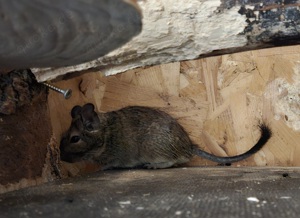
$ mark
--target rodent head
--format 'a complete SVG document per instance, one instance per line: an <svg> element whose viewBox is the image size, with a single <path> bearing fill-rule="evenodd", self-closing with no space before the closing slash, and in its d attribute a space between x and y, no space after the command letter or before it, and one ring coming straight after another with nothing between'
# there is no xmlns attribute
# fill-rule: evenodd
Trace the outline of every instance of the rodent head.
<svg viewBox="0 0 300 218"><path fill-rule="evenodd" d="M97 114L94 110L94 105L90 103L85 105L82 107L78 106L74 106L71 112L72 120L71 126L67 132L64 137L62 137L60 148L61 154L61 160L69 162L75 162L85 158L83 157L97 144L99 144L99 132L101 128L99 118ZM101 140L101 134L100 137Z"/></svg>

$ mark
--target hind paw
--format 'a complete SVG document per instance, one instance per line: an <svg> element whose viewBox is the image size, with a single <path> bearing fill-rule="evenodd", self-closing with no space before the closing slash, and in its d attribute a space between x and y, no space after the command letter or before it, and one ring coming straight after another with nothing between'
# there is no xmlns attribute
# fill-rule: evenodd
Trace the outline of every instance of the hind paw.
<svg viewBox="0 0 300 218"><path fill-rule="evenodd" d="M144 164L144 168L151 169L160 169L172 167L174 164L173 162L162 162L160 163L150 163Z"/></svg>

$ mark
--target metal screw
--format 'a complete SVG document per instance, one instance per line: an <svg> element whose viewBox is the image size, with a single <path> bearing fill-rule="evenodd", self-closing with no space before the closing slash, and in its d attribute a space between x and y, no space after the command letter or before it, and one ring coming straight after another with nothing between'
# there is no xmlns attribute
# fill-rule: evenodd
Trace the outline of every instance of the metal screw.
<svg viewBox="0 0 300 218"><path fill-rule="evenodd" d="M64 98L66 99L70 98L72 94L72 90L71 89L63 90L51 85L47 83L43 82L43 84L53 90L62 94L63 94Z"/></svg>

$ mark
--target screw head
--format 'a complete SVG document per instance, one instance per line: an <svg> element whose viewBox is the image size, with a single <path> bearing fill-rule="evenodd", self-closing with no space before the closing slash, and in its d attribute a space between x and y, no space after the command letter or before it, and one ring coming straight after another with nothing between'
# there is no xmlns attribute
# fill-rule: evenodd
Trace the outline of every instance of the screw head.
<svg viewBox="0 0 300 218"><path fill-rule="evenodd" d="M70 98L72 94L72 90L70 89L69 89L65 90L65 92L63 94L65 99L69 99Z"/></svg>

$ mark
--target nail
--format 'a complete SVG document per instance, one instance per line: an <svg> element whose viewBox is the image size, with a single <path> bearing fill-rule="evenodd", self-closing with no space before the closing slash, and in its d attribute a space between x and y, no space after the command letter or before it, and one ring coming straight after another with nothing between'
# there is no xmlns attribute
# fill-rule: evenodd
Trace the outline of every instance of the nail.
<svg viewBox="0 0 300 218"><path fill-rule="evenodd" d="M63 90L56 87L45 82L43 82L43 84L53 90L62 94L63 94L64 98L66 99L70 98L72 94L72 90L71 89Z"/></svg>

